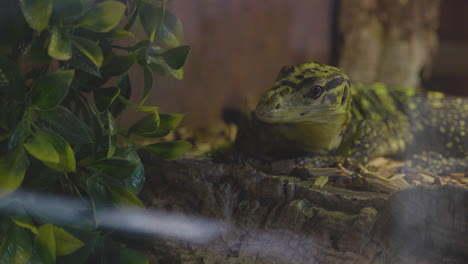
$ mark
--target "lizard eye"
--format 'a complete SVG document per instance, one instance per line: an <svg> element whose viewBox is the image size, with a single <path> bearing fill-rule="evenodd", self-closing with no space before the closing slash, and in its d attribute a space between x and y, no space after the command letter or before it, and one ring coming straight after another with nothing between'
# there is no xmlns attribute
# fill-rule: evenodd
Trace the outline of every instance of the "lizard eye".
<svg viewBox="0 0 468 264"><path fill-rule="evenodd" d="M304 93L304 97L309 97L313 99L316 99L320 97L322 93L322 87L318 85L315 85L311 87L310 91L305 94Z"/></svg>

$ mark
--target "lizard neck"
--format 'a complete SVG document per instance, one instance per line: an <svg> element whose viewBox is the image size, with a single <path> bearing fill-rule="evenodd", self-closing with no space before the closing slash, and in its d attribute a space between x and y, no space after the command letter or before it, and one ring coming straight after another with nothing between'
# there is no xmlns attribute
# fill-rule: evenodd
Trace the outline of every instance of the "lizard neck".
<svg viewBox="0 0 468 264"><path fill-rule="evenodd" d="M351 115L348 110L347 112L333 115L332 117L327 117L328 122L310 121L306 121L284 124L279 124L279 131L289 140L300 143L304 151L314 154L324 154L329 152L338 148L342 140L344 130L345 130L351 118Z"/></svg>

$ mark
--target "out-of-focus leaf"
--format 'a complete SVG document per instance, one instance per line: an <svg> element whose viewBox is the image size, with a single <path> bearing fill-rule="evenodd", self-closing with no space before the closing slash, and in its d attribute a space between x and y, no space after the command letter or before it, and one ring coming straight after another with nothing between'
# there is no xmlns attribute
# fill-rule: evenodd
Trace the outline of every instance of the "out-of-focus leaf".
<svg viewBox="0 0 468 264"><path fill-rule="evenodd" d="M148 59L148 65L152 71L157 73L163 76L171 75L177 79L181 80L184 76L183 71L183 69L175 70L170 67L161 56L149 56Z"/></svg>
<svg viewBox="0 0 468 264"><path fill-rule="evenodd" d="M47 74L43 76L33 83L31 90L31 100L33 105L41 109L49 109L61 103L67 94L74 75L74 70L67 70L65 71L59 71L52 73Z"/></svg>
<svg viewBox="0 0 468 264"><path fill-rule="evenodd" d="M22 74L19 69L17 64L8 58L0 55L0 94L4 94L6 96L16 100L20 100L24 98L25 86L25 80Z"/></svg>
<svg viewBox="0 0 468 264"><path fill-rule="evenodd" d="M58 163L46 162L44 160L44 164L53 169L59 171L70 172L74 172L76 169L76 165L75 156L73 150L67 142L63 138L56 134L50 131L47 131L46 136L48 137L48 141L52 143L59 156L60 159Z"/></svg>
<svg viewBox="0 0 468 264"><path fill-rule="evenodd" d="M148 258L141 252L131 249L121 246L118 251L119 253L119 263L122 264L149 264Z"/></svg>
<svg viewBox="0 0 468 264"><path fill-rule="evenodd" d="M35 246L41 258L45 264L51 264L55 263L56 253L55 255L56 247L56 243L53 230L53 226L49 224L45 224L39 227L38 233L35 238Z"/></svg>
<svg viewBox="0 0 468 264"><path fill-rule="evenodd" d="M153 72L156 72L161 75L171 75L178 79L183 79L183 67L189 55L190 51L190 46L181 46L164 52L160 48L156 47L152 47L149 51L147 57L147 61L148 65Z"/></svg>
<svg viewBox="0 0 468 264"><path fill-rule="evenodd" d="M83 5L82 0L54 0L54 6L53 10L54 14L63 17L67 17L76 15L80 14L83 10Z"/></svg>
<svg viewBox="0 0 468 264"><path fill-rule="evenodd" d="M119 97L122 97L126 99L129 99L131 95L131 85L130 80L128 74L124 74L118 78L116 86L120 89L120 93ZM126 107L127 106L118 100L115 100L109 109L113 116L117 117Z"/></svg>
<svg viewBox="0 0 468 264"><path fill-rule="evenodd" d="M30 217L22 210L22 214L16 215L11 217L11 218L15 224L19 226L30 230L32 233L37 234L38 234L38 229Z"/></svg>
<svg viewBox="0 0 468 264"><path fill-rule="evenodd" d="M149 40L145 39L140 41L134 45L129 47L125 47L125 49L131 52L140 51L138 50L148 49L150 47L151 43ZM145 58L145 62L146 64L146 60Z"/></svg>
<svg viewBox="0 0 468 264"><path fill-rule="evenodd" d="M22 121L18 123L18 124L13 131L13 132L9 138L9 140L7 148L7 152L12 152L18 149L22 148L23 143L25 138L28 134L26 133L26 129L24 121Z"/></svg>
<svg viewBox="0 0 468 264"><path fill-rule="evenodd" d="M105 184L105 185L111 196L111 199L115 202L121 205L128 206L144 207L144 206L141 200L132 192L123 187L119 186L115 184Z"/></svg>
<svg viewBox="0 0 468 264"><path fill-rule="evenodd" d="M119 23L121 19L124 14L126 7L125 5L119 2L115 1L106 1L97 5L92 8L81 17L77 22L75 26L78 27L85 27L93 31L98 32L107 32L115 28Z"/></svg>
<svg viewBox="0 0 468 264"><path fill-rule="evenodd" d="M172 69L177 70L181 69L185 64L187 60L191 50L190 46L183 45L185 46L181 46L168 50L161 55L165 61Z"/></svg>
<svg viewBox="0 0 468 264"><path fill-rule="evenodd" d="M53 0L20 0L22 10L24 17L28 23L30 27L35 30L40 32L48 26L50 17L52 13L53 4Z"/></svg>
<svg viewBox="0 0 468 264"><path fill-rule="evenodd" d="M80 249L84 245L83 242L78 239L63 229L55 226L53 226L54 236L56 243L56 249L55 254L59 256L69 255L70 254Z"/></svg>
<svg viewBox="0 0 468 264"><path fill-rule="evenodd" d="M149 96L151 91L153 87L153 77L152 73L147 65L146 65L143 67L144 71L144 88L143 97L140 103L140 105L143 105L146 101Z"/></svg>
<svg viewBox="0 0 468 264"><path fill-rule="evenodd" d="M101 75L99 67L93 62L84 54L79 50L77 48L73 48L73 55L71 59L68 62L71 66L75 68L90 74L96 77L101 78ZM76 80L80 80L83 78L81 78L77 76ZM90 89L91 84L86 88ZM78 72L77 75L79 74Z"/></svg>
<svg viewBox="0 0 468 264"><path fill-rule="evenodd" d="M5 264L24 264L28 263L31 257L33 251L32 246L31 240L26 230L20 227L15 225L11 225L6 231L3 235L1 244L0 249L0 263Z"/></svg>
<svg viewBox="0 0 468 264"><path fill-rule="evenodd" d="M159 114L159 127L152 133L148 133L145 135L146 137L157 138L163 137L167 135L176 128L183 118L185 116L181 114Z"/></svg>
<svg viewBox="0 0 468 264"><path fill-rule="evenodd" d="M108 141L108 150L107 157L112 157L115 152L117 149L117 139L116 134L117 136L117 130L115 124L115 120L111 113L108 110L106 113L106 125Z"/></svg>
<svg viewBox="0 0 468 264"><path fill-rule="evenodd" d="M169 142L162 142L153 144L146 146L142 147L145 149L149 150L156 155L161 158L165 159L169 159L169 160L178 158L187 151L192 148L192 144L188 142L184 141L173 141Z"/></svg>
<svg viewBox="0 0 468 264"><path fill-rule="evenodd" d="M138 55L133 53L125 56L113 56L108 63L101 68L101 74L106 77L117 76L125 74L136 61Z"/></svg>
<svg viewBox="0 0 468 264"><path fill-rule="evenodd" d="M162 40L168 45L174 47L179 46L183 36L183 29L182 24L178 18L168 10L165 10L164 15L163 21L159 28L157 32L157 37Z"/></svg>
<svg viewBox="0 0 468 264"><path fill-rule="evenodd" d="M147 35L150 42L153 42L156 35L156 33L161 24L161 22L164 16L164 9L155 7L151 3L143 2L141 7L139 11L139 17L144 30Z"/></svg>
<svg viewBox="0 0 468 264"><path fill-rule="evenodd" d="M73 39L73 45L77 48L93 62L96 66L101 67L103 60L103 55L101 50L99 46L92 41L84 38L74 36Z"/></svg>
<svg viewBox="0 0 468 264"><path fill-rule="evenodd" d="M26 43L28 43L31 39L33 31L30 27L25 19L18 0L10 0L6 1L0 1L1 5L0 12L0 36L2 36L0 43L0 55L11 56L15 57L19 55L20 51L19 47Z"/></svg>
<svg viewBox="0 0 468 264"><path fill-rule="evenodd" d="M43 36L47 35L46 34L42 34L42 35L33 39L31 44L30 46L25 53L25 60L30 63L37 64L44 64L49 63L51 59L48 54L48 47L47 47Z"/></svg>
<svg viewBox="0 0 468 264"><path fill-rule="evenodd" d="M138 164L131 160L126 159L122 157L113 157L109 158L102 159L90 165L95 168L101 169L108 175L112 177L119 178L124 178L129 176L134 170Z"/></svg>
<svg viewBox="0 0 468 264"><path fill-rule="evenodd" d="M100 220L99 213L103 208L107 208L109 205L110 195L106 188L102 182L102 173L103 172L99 171L87 179L86 182L87 191L91 199L93 207L96 223L99 224Z"/></svg>
<svg viewBox="0 0 468 264"><path fill-rule="evenodd" d="M121 157L126 159L137 165L130 172L126 171L125 174L121 173L120 175L124 180L125 188L131 191L136 194L140 192L143 186L145 179L144 171L144 167L140 159L136 150L132 148L119 148L114 155L114 157Z"/></svg>
<svg viewBox="0 0 468 264"><path fill-rule="evenodd" d="M92 143L94 138L88 126L71 112L71 111L66 108L62 106L57 106L49 110L39 111L39 120L48 127L59 134L61 136L68 142L71 144L85 144Z"/></svg>
<svg viewBox="0 0 468 264"><path fill-rule="evenodd" d="M81 241L83 241L83 246L76 251L70 254L63 256L57 255L57 264L76 264L95 263L99 261L93 261L89 259L90 255L97 250L95 249L100 245L102 245L101 234L97 231L86 231L80 230L78 231L74 231L73 234L75 236Z"/></svg>
<svg viewBox="0 0 468 264"><path fill-rule="evenodd" d="M128 133L143 136L149 135L156 132L159 126L159 114L155 112L150 112L152 113L147 114L133 125L129 128Z"/></svg>
<svg viewBox="0 0 468 264"><path fill-rule="evenodd" d="M25 142L24 146L27 151L33 156L39 160L46 162L55 163L60 163L60 158L58 152L55 150L54 143L51 141L55 139L47 130L40 129L35 132L29 140Z"/></svg>
<svg viewBox="0 0 468 264"><path fill-rule="evenodd" d="M121 90L117 87L109 87L107 88L99 88L95 90L94 91L93 96L94 94L94 98L98 111L103 112L107 110L112 104L119 95Z"/></svg>
<svg viewBox="0 0 468 264"><path fill-rule="evenodd" d="M133 33L126 30L115 28L117 29L112 30L111 33L110 39L113 40L118 40L127 38L134 37Z"/></svg>
<svg viewBox="0 0 468 264"><path fill-rule="evenodd" d="M71 58L72 56L72 43L69 34L62 29L63 28L54 27L52 30L52 34L48 48L48 52L49 56L59 60L67 60Z"/></svg>
<svg viewBox="0 0 468 264"><path fill-rule="evenodd" d="M24 178L25 173L28 166L28 161L23 148L19 148L14 150L10 150L6 155L0 156L0 197L4 196L12 192L18 188L21 184Z"/></svg>

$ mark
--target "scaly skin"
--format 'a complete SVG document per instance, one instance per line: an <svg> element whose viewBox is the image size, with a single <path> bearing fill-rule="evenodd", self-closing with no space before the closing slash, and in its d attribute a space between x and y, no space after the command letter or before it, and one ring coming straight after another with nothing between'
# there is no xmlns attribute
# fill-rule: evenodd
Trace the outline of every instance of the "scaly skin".
<svg viewBox="0 0 468 264"><path fill-rule="evenodd" d="M255 133L241 132L240 137L254 137L247 149L252 154L262 154L286 157L315 154L331 157L348 157L360 162L364 163L377 156L390 156L411 157L419 152L440 158L430 164L432 171L440 173L444 170L442 165L450 164L447 170L457 168L465 171L468 163L468 98L451 97L438 92L421 92L414 89L406 89L395 87L389 87L381 83L375 83L370 85L358 84L351 85L348 77L337 68L313 62L284 67L280 72L272 88L263 95L257 105L256 116L261 122L251 120L255 125ZM426 156L418 156L424 161Z"/></svg>

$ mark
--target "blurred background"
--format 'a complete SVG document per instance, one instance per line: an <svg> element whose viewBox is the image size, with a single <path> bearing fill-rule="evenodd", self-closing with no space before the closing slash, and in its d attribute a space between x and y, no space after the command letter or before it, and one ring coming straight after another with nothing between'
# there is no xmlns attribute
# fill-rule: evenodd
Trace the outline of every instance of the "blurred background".
<svg viewBox="0 0 468 264"><path fill-rule="evenodd" d="M185 38L184 42L193 48L185 69L185 77L181 81L168 77L157 77L154 90L146 104L160 106L161 112L186 113L183 126L193 131L212 133L222 124L222 112L226 107L244 110L253 110L260 95L271 86L280 68L285 65L313 61L340 66L348 73L353 81L388 81L405 79L388 73L388 69L372 75L377 64L392 65L394 71L415 71L414 76L421 77L421 82L413 80L404 81L401 85L421 86L425 89L438 90L457 95L468 95L468 1L460 0L437 1L405 0L378 1L372 0L361 1L313 0L271 0L267 1L239 0L234 1L216 0L169 1L169 7L183 22ZM388 33L392 27L405 29L407 36L398 33L397 41L392 41L392 36L381 37L382 28ZM389 44L396 46L401 58L392 54L384 54ZM387 56L393 61L398 60L396 64L376 60L372 57ZM135 119L134 115L128 114L119 120L122 125ZM369 38L385 44L385 49L369 43ZM136 68L133 73L142 83L142 73ZM422 38L414 39L421 32ZM389 13L374 13L383 10Z"/></svg>

